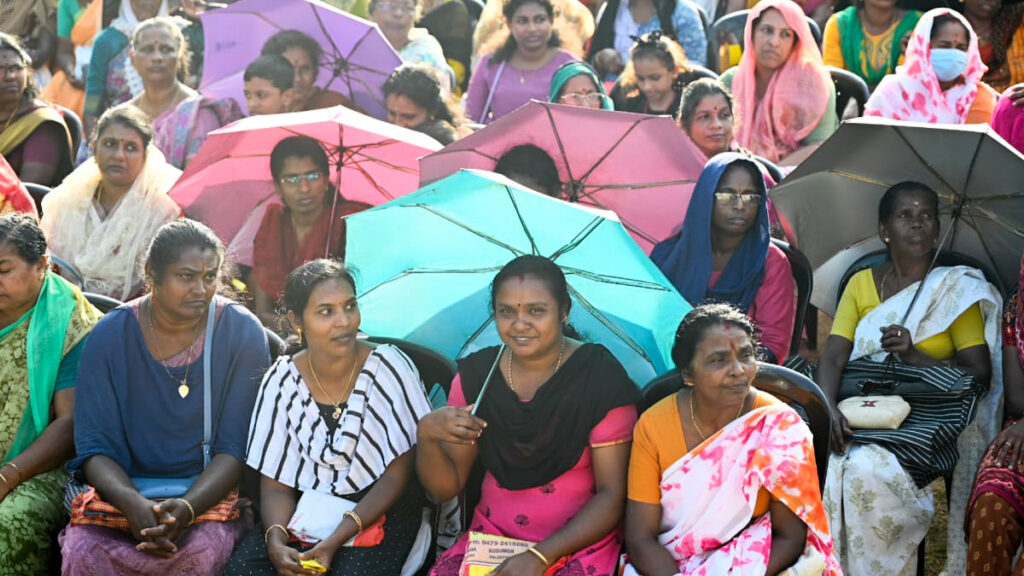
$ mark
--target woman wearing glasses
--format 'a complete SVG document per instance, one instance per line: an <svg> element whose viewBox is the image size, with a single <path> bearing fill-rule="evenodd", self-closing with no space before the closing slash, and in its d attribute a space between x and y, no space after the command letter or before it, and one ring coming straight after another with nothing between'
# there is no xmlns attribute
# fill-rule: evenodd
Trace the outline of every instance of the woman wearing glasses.
<svg viewBox="0 0 1024 576"><path fill-rule="evenodd" d="M368 208L367 204L345 200L329 181L330 175L328 159L325 151L316 140L305 136L294 136L283 139L274 146L270 159L273 182L282 204L273 204L268 207L254 239L253 248L254 264L249 285L253 294L256 314L265 325L275 330L284 329L275 310L274 301L280 296L289 273L306 262L319 258L345 258L345 224L342 218L347 215Z"/></svg>
<svg viewBox="0 0 1024 576"><path fill-rule="evenodd" d="M550 90L549 101L574 106L597 109L614 110L614 106L593 68L584 62L571 61L561 66L555 73L552 78Z"/></svg>
<svg viewBox="0 0 1024 576"><path fill-rule="evenodd" d="M414 28L413 24L421 17L421 4L416 0L371 0L368 9L370 17L376 23L387 40L398 54L403 63L421 63L429 66L437 72L445 92L450 92L454 84L454 73L447 63L441 46L437 39L424 28Z"/></svg>
<svg viewBox="0 0 1024 576"><path fill-rule="evenodd" d="M777 363L785 359L792 335L795 314L794 287L790 265L784 253L770 242L766 187L763 175L753 160L741 153L727 152L715 156L708 161L695 187L680 233L656 245L650 256L686 300L696 306L708 300L731 303L749 316L761 330L761 344L758 350L760 359Z"/></svg>

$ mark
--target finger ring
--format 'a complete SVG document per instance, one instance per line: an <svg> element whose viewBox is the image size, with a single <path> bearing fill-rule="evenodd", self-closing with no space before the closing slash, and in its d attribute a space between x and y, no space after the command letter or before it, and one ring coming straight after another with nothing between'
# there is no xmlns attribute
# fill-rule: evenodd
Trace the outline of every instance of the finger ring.
<svg viewBox="0 0 1024 576"><path fill-rule="evenodd" d="M896 335L897 337L901 337L901 330L897 330Z"/></svg>
<svg viewBox="0 0 1024 576"><path fill-rule="evenodd" d="M1006 441L1008 442L1004 442L1004 446L1008 446L1006 447L1012 446L1012 442Z"/></svg>

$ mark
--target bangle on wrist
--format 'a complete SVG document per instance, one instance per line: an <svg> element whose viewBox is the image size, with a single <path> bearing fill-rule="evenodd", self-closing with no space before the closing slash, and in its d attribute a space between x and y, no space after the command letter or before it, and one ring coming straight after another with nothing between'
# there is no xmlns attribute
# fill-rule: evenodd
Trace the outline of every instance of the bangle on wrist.
<svg viewBox="0 0 1024 576"><path fill-rule="evenodd" d="M196 518L195 511L193 507L186 499L182 498L175 498L174 500L182 503L186 506L190 513L190 518L189 522L185 526L186 528L191 526L195 522Z"/></svg>
<svg viewBox="0 0 1024 576"><path fill-rule="evenodd" d="M542 561L546 568L550 568L551 565L547 558L537 549L535 547L531 547L526 549L526 550L534 555Z"/></svg>
<svg viewBox="0 0 1024 576"><path fill-rule="evenodd" d="M284 533L286 540L290 537L290 533L288 531L286 527L280 524L273 524L266 530L265 535L265 542L269 547L269 535L275 528L280 529Z"/></svg>
<svg viewBox="0 0 1024 576"><path fill-rule="evenodd" d="M357 513L353 510L347 510L343 516L349 518L353 520L357 527L357 535L363 531L363 523L361 519Z"/></svg>

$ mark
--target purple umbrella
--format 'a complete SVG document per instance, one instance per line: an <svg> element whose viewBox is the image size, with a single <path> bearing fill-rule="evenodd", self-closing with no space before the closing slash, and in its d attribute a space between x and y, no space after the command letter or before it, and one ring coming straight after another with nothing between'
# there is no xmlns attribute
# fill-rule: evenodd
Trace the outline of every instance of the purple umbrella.
<svg viewBox="0 0 1024 576"><path fill-rule="evenodd" d="M243 0L227 7L210 11L201 15L205 36L205 49L203 78L200 90L204 95L216 98L231 97L246 109L243 93L243 75L246 66L260 55L264 43L274 34L283 30L298 30L312 37L323 49L316 86L342 93L375 117L385 119L385 112L381 87L392 71L401 64L400 58L381 33L375 24L348 14L315 0Z"/></svg>

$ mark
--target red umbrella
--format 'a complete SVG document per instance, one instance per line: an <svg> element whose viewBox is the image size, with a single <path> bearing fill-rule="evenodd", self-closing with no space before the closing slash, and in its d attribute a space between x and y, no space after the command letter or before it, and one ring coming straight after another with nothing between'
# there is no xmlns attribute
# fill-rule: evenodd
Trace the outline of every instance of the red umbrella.
<svg viewBox="0 0 1024 576"><path fill-rule="evenodd" d="M491 123L481 130L421 160L421 186L465 168L493 170L500 156L515 146L531 144L545 150L555 162L562 182L564 199L615 211L628 231L646 252L679 229L685 216L694 185L704 165L703 156L670 117L613 112L534 101Z"/></svg>
<svg viewBox="0 0 1024 576"><path fill-rule="evenodd" d="M424 134L383 122L343 107L304 112L258 116L243 119L211 133L192 162L169 193L188 216L206 223L228 244L258 209L261 214L267 203L278 201L271 177L269 158L274 146L288 136L306 135L319 141L327 151L334 183L345 199L377 205L417 189L419 176L418 158L441 148L438 143Z"/></svg>

